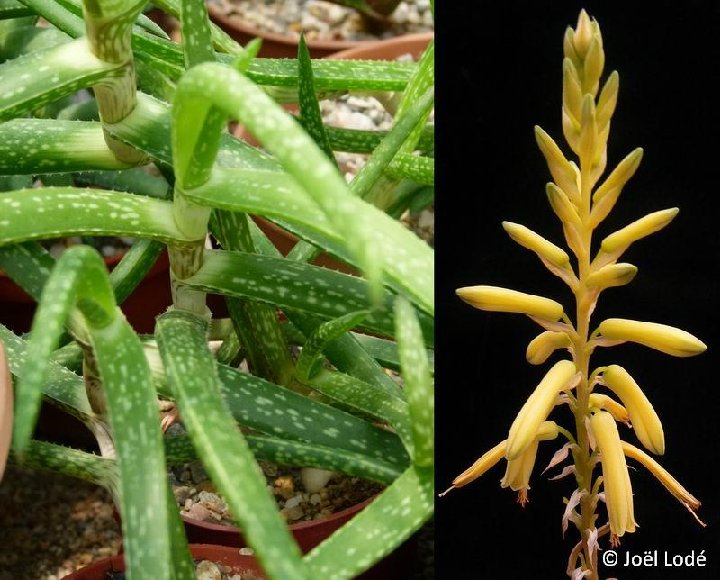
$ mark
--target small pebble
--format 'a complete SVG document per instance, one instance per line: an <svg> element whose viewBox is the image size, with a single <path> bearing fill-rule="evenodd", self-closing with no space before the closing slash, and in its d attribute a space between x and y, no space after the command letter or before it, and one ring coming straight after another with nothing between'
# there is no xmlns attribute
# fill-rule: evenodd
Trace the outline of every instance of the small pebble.
<svg viewBox="0 0 720 580"><path fill-rule="evenodd" d="M216 564L208 560L202 560L196 567L196 576L197 580L221 580L222 576L221 570L219 568Z"/></svg>

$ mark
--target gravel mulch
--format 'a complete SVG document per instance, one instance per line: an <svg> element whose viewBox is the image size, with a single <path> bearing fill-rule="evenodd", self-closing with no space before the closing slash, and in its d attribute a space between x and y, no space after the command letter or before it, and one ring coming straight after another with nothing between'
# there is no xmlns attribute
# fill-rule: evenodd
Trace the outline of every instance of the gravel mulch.
<svg viewBox="0 0 720 580"><path fill-rule="evenodd" d="M36 472L9 465L0 487L0 580L57 580L72 572L97 560L118 554L122 543L119 527L113 517L112 501L108 492L103 488L52 473Z"/></svg>
<svg viewBox="0 0 720 580"><path fill-rule="evenodd" d="M322 0L210 0L211 4L218 8L230 18L263 31L298 37L303 32L307 40L375 40L389 38L398 35L430 31L434 29L429 0L408 0L401 2L385 24L380 28L370 30L366 20L356 10Z"/></svg>

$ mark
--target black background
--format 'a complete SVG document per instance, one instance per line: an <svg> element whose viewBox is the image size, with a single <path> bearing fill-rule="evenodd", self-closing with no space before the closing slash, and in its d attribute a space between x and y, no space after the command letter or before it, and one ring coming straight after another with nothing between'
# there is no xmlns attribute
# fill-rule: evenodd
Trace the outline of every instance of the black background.
<svg viewBox="0 0 720 580"><path fill-rule="evenodd" d="M704 503L699 514L709 525L703 530L677 501L641 466L631 472L638 531L624 536L618 554L641 554L646 550L683 554L704 549L709 563L705 569L603 568L601 577L679 579L720 577L720 410L718 304L719 219L716 200L720 193L720 121L717 85L720 74L720 3L708 1L579 2L566 0L450 2L437 2L437 230L436 234L437 342L437 489L442 490L475 459L506 436L514 416L558 354L538 368L525 362L525 345L542 330L524 316L481 312L459 301L453 291L460 286L491 284L544 295L571 306L571 294L560 280L546 271L534 254L512 242L499 225L504 219L524 224L564 247L560 225L546 202L543 185L551 179L534 139L533 125L541 125L570 156L561 131L562 36L567 25L575 25L582 6L600 23L606 55L605 79L612 69L620 73L619 103L611 127L608 155L609 170L637 145L645 149L644 161L595 237L599 239L651 211L678 206L681 212L668 228L633 245L623 258L640 268L632 284L603 292L593 321L613 316L671 324L692 332L708 345L708 351L696 358L676 358L629 343L595 354L594 365L616 363L626 367L650 398L663 421L667 451L659 461ZM531 482L530 502L524 509L515 504L516 493L499 487L504 462L472 484L436 500L437 578L561 578L578 533L571 527L563 540L561 531L562 499L575 489L572 477L553 482L539 474L560 442L543 443ZM573 425L568 415L558 410L552 417L568 427ZM636 443L634 435L621 425L621 436Z"/></svg>

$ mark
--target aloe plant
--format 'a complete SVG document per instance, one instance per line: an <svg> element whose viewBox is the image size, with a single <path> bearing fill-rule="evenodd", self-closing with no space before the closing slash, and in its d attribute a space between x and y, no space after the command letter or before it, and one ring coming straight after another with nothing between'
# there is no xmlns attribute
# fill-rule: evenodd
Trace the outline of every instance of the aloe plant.
<svg viewBox="0 0 720 580"><path fill-rule="evenodd" d="M179 516L167 484L167 465L198 456L225 498L270 578L353 577L393 550L433 514L433 250L396 220L362 197L383 179L409 179L432 185L432 134L425 125L432 105L432 43L420 64L311 60L302 44L297 60L256 59L257 43L242 48L210 23L202 0L165 0L159 5L182 20L184 42L178 46L142 14L144 1L4 0L0 12L0 175L20 176L0 199L0 266L39 303L30 334L20 337L0 325L5 350L15 389L11 462L75 476L109 488L121 513L125 554L130 578L190 578L193 573ZM306 556L301 555L264 484L256 459L345 472L385 484L388 488L358 516ZM389 132L373 134L325 127L319 117L318 98L354 91L400 92L402 105ZM173 308L158 318L154 336L137 336L118 307L143 278L165 246L169 256ZM77 417L96 435L101 455L31 440L41 398ZM56 262L38 241L68 235L128 235L138 240L110 275L96 251L86 245L70 248ZM290 256L283 258L249 217L251 213L274 221L302 238ZM333 163L333 149L372 152L365 169L348 186ZM172 400L187 430L187 438L163 438L157 396ZM364 273L356 278L308 264L318 252L327 252ZM229 120L240 120L260 140L262 151L231 136L225 129ZM225 295L231 320L213 320L205 303L208 292ZM70 98L83 88L92 90L90 102L75 104ZM298 120L282 110L282 102L300 102ZM385 367L401 371L403 388L387 376ZM233 366L242 350L252 373ZM164 176L154 178L140 169L153 163ZM43 186L28 188L29 178L39 178ZM206 249L211 235L222 249ZM37 27L40 16L50 27ZM290 345L303 347L297 357Z"/></svg>

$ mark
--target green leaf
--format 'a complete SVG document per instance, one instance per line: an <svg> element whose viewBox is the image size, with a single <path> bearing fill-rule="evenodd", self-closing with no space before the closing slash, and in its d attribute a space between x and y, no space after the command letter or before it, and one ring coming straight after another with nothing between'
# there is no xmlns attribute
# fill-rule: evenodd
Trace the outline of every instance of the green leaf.
<svg viewBox="0 0 720 580"><path fill-rule="evenodd" d="M118 473L116 461L93 454L44 441L31 440L21 459L11 455L11 460L25 467L42 470L64 475L102 486L112 492L116 492L118 488Z"/></svg>
<svg viewBox="0 0 720 580"><path fill-rule="evenodd" d="M355 333L347 333L332 340L326 344L324 350L325 354L331 362L339 371L382 389L385 393L402 400L404 395L395 382L386 374L383 369L361 345L359 337L372 338L368 336ZM294 312L288 312L287 314L292 323L299 327L305 335L310 335L320 323L310 316Z"/></svg>
<svg viewBox="0 0 720 580"><path fill-rule="evenodd" d="M341 580L355 577L390 553L424 523L433 514L433 477L431 469L421 471L410 468L402 475L376 499L339 530L305 556L309 578L330 578Z"/></svg>
<svg viewBox="0 0 720 580"><path fill-rule="evenodd" d="M75 92L80 89L116 77L121 66L101 61L93 55L85 39L80 39L45 50L28 54L0 65L0 120L7 120L34 110Z"/></svg>
<svg viewBox="0 0 720 580"><path fill-rule="evenodd" d="M20 25L26 19L18 19L11 21L0 21L0 61L11 60L17 58L26 53L43 50L62 44L67 43L70 39L67 35L54 28L40 28L32 24ZM16 24L16 27L10 27L10 23Z"/></svg>
<svg viewBox="0 0 720 580"><path fill-rule="evenodd" d="M400 369L400 360L397 345L394 341L384 339L359 333L353 333L353 336L367 352L371 356L379 362L384 367L399 371ZM431 374L434 372L434 351L430 350L426 350L426 355L428 358L429 370Z"/></svg>
<svg viewBox="0 0 720 580"><path fill-rule="evenodd" d="M38 242L24 242L0 247L0 267L7 275L36 301L38 301L43 287L46 282L55 263L51 255Z"/></svg>
<svg viewBox="0 0 720 580"><path fill-rule="evenodd" d="M399 466L407 465L408 457L396 435L378 427L369 422L315 400L229 367L219 366L219 373L222 384L222 393L237 422L265 434L312 443L362 454L369 458Z"/></svg>
<svg viewBox="0 0 720 580"><path fill-rule="evenodd" d="M171 203L142 196L113 191L62 187L48 187L39 189L26 189L7 193L0 197L0 245L36 239L45 239L78 235L112 235L154 239L162 241L191 241L177 227L173 220ZM26 218L30 215L34 216L32 221Z"/></svg>
<svg viewBox="0 0 720 580"><path fill-rule="evenodd" d="M43 291L43 295L33 320L32 338L28 343L26 353L27 358L16 393L14 436L14 449L21 454L31 437L39 408L42 387L48 376L49 359L58 342L65 322L79 295L84 299L83 311L90 315L89 322L95 325L106 325L113 319L115 306L109 284L102 281L108 277L103 262L97 253L85 246L77 246L65 252L57 263Z"/></svg>
<svg viewBox="0 0 720 580"><path fill-rule="evenodd" d="M81 38L85 33L85 26L82 18L72 13L65 7L56 2L50 2L46 0L22 0L23 4L45 19L50 23L73 38Z"/></svg>
<svg viewBox="0 0 720 580"><path fill-rule="evenodd" d="M278 511L274 500L267 491L264 478L233 418L220 396L220 383L214 361L206 343L207 325L202 319L180 311L165 313L158 319L157 328L158 345L186 428L195 445L199 448L202 461L213 481L221 491L245 536L269 576L288 579L305 577L299 551Z"/></svg>
<svg viewBox="0 0 720 580"><path fill-rule="evenodd" d="M69 121L61 121L53 119L16 119L0 124L0 174L24 173L30 175L78 171L93 169L124 169L130 165L117 160L105 142L101 125L93 122Z"/></svg>
<svg viewBox="0 0 720 580"><path fill-rule="evenodd" d="M434 60L434 40L431 40L421 57L416 70L409 82L403 93L395 115L395 122L398 122L409 113L413 106L434 84L435 77ZM410 153L416 146L427 119L430 113L429 109L418 121L413 131L411 136L404 145L402 149L402 153Z"/></svg>
<svg viewBox="0 0 720 580"><path fill-rule="evenodd" d="M214 250L206 250L203 265L195 275L181 281L183 285L202 291L241 297L315 315L322 318L330 319L368 308L364 287L366 283L363 279L319 267L281 259L249 254L243 254ZM392 295L385 291L381 306L371 311L362 323L362 328L392 337L394 329L392 321ZM430 316L422 315L423 336L430 345L433 339L433 324Z"/></svg>
<svg viewBox="0 0 720 580"><path fill-rule="evenodd" d="M34 15L34 13L22 4L14 0L0 0L0 19L8 19Z"/></svg>
<svg viewBox="0 0 720 580"><path fill-rule="evenodd" d="M136 106L132 113L118 123L105 125L106 129L116 137L132 145L165 164L172 165L173 161L170 144L170 109L168 104L148 95L138 93ZM222 134L220 141L221 148L216 161L219 166L250 167L279 170L278 162L265 153L228 134Z"/></svg>
<svg viewBox="0 0 720 580"><path fill-rule="evenodd" d="M127 192L162 199L169 199L171 195L169 184L163 176L151 175L145 167L116 171L85 171L74 175L75 182L80 185Z"/></svg>
<svg viewBox="0 0 720 580"><path fill-rule="evenodd" d="M341 151L361 153L371 153L387 135L387 131L365 130L350 129L326 126L325 129L330 140L331 148L337 151ZM417 148L422 151L426 151L434 148L434 126L430 125L423 128Z"/></svg>
<svg viewBox="0 0 720 580"><path fill-rule="evenodd" d="M323 211L329 221L340 231L346 232L345 245L361 266L369 282L368 289L373 301L380 298L383 266L381 254L374 241L375 224L367 220L368 214L359 210L357 202L351 195L344 180L335 167L309 137L286 112L256 85L235 70L216 63L204 63L188 71L179 82L173 108L173 146L176 173L183 193L200 185L210 176L210 154L218 149L220 132L211 137L212 127L202 133L202 146L196 140L201 136L198 127L203 127L216 107L232 118L237 117L281 163L285 169ZM201 173L203 161L207 172ZM196 157L199 165L193 167ZM197 158L198 151L204 155Z"/></svg>
<svg viewBox="0 0 720 580"><path fill-rule="evenodd" d="M260 435L244 435L247 443L254 456L258 459L269 461L277 464L301 467L314 467L336 471L387 485L391 484L403 471L399 466L377 459L372 459L363 454L327 446ZM198 455L189 438L185 436L166 437L165 445L168 461L171 465L185 463L196 460Z"/></svg>
<svg viewBox="0 0 720 580"><path fill-rule="evenodd" d="M310 387L331 398L366 414L378 420L388 423L398 432L406 447L411 451L413 442L411 436L408 409L408 404L404 401L390 395L381 388L359 380L351 376L323 369L309 380Z"/></svg>
<svg viewBox="0 0 720 580"><path fill-rule="evenodd" d="M123 541L126 558L128 578L171 578L171 555L173 541L168 525L168 509L167 498L168 488L166 466L157 408L157 397L150 378L150 373L141 342L122 316L118 314L109 325L102 328L90 327L97 364L106 397L120 474L120 489Z"/></svg>
<svg viewBox="0 0 720 580"><path fill-rule="evenodd" d="M395 155L420 121L429 113L434 102L434 92L432 88L420 97L394 125L388 134L377 147L367 162L356 175L351 184L351 191L361 197L365 197L390 163Z"/></svg>
<svg viewBox="0 0 720 580"><path fill-rule="evenodd" d="M298 74L299 78L298 93L300 108L300 121L302 126L331 161L335 164L335 159L325 127L323 123L319 102L314 86L314 77L310 55L303 35L301 35L298 47Z"/></svg>
<svg viewBox="0 0 720 580"><path fill-rule="evenodd" d="M182 0L180 17L181 25L183 50L185 55L185 64L188 69L203 62L211 62L215 60L211 39L211 33L210 22L204 0Z"/></svg>
<svg viewBox="0 0 720 580"><path fill-rule="evenodd" d="M408 455L396 435L367 421L321 402L228 366L218 364L218 372L221 383L221 392L229 409L238 423L257 432L286 439L296 440L361 454L372 460L400 467L408 465ZM171 398L174 394L165 387L165 376L158 353L151 343L145 343L146 355L151 362L155 382L160 393Z"/></svg>
<svg viewBox="0 0 720 580"><path fill-rule="evenodd" d="M274 221L285 220L302 226L288 229L305 237L325 250L332 248L331 253L350 263L356 263L346 246L346 237L352 234L346 229L337 229L304 191L288 176L278 172L247 169L216 168L210 181L202 186L185 192L188 198L198 204L208 204L221 209L244 212L266 216ZM388 284L400 292L406 293L424 310L432 314L434 307L434 260L432 250L412 232L378 209L355 197L350 197L344 200L354 207L356 221L362 215L366 224L372 224L375 243L382 251Z"/></svg>
<svg viewBox="0 0 720 580"><path fill-rule="evenodd" d="M419 157L414 155L398 153L394 158L392 162L388 165L386 172L388 176L396 179L409 178L420 184L429 185L434 185L434 158L428 157Z"/></svg>
<svg viewBox="0 0 720 580"><path fill-rule="evenodd" d="M87 398L82 378L71 371L52 361L47 362L47 377L42 387L43 397L54 405L75 416L85 424L89 426L94 419L94 415ZM8 356L11 373L20 380L24 375L27 358L27 343L2 325L0 325L0 339L4 343Z"/></svg>
<svg viewBox="0 0 720 580"><path fill-rule="evenodd" d="M396 333L401 364L401 372L406 390L412 428L413 442L412 458L415 465L423 468L432 466L434 462L434 395L433 386L428 367L428 363L419 322L415 311L410 303L401 297L397 297L395 303Z"/></svg>
<svg viewBox="0 0 720 580"><path fill-rule="evenodd" d="M162 243L151 240L136 240L133 245L126 253L110 274L110 280L114 290L116 302L120 304L133 292L142 281L155 263L165 247Z"/></svg>
<svg viewBox="0 0 720 580"><path fill-rule="evenodd" d="M306 382L311 379L318 364L322 362L324 350L328 343L355 327L368 315L368 310L358 312L352 312L322 324L317 327L307 339L303 345L303 349L296 363L295 374L300 382Z"/></svg>

